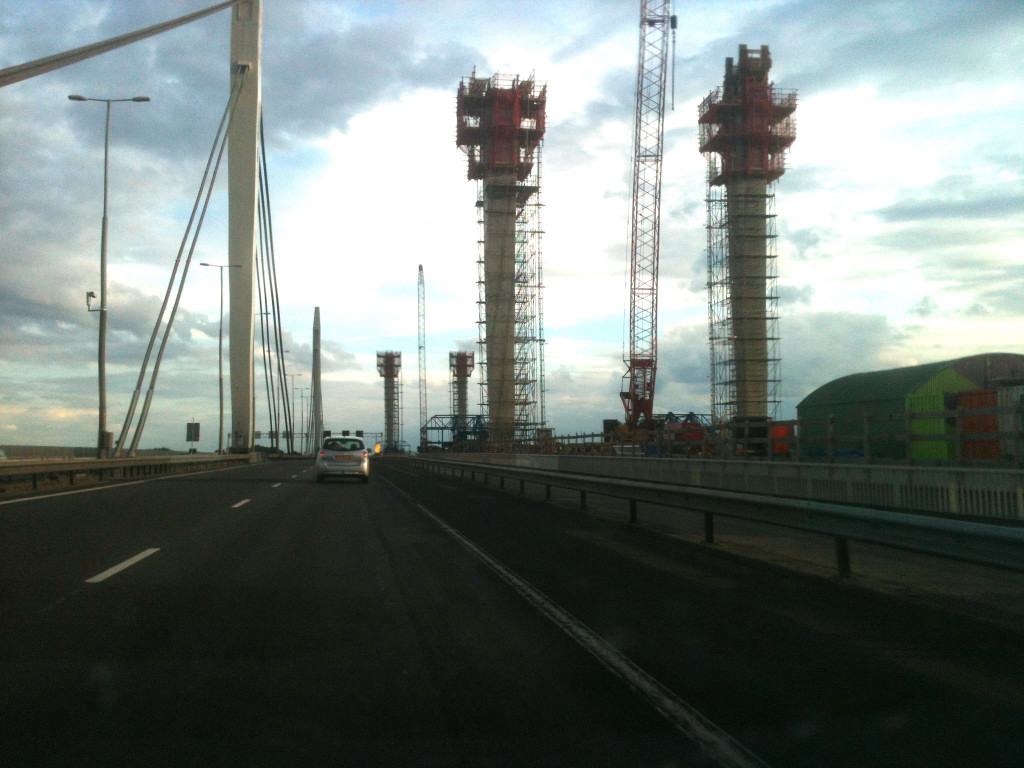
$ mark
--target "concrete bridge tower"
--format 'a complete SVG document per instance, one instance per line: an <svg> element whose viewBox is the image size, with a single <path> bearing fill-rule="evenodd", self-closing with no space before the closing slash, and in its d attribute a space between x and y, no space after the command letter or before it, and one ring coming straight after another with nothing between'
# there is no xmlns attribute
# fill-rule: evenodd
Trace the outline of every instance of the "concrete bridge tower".
<svg viewBox="0 0 1024 768"><path fill-rule="evenodd" d="M384 380L384 398L385 416L383 449L388 452L396 452L401 450L401 388L400 384L401 362L401 352L389 351L377 352L377 368L380 375Z"/></svg>
<svg viewBox="0 0 1024 768"><path fill-rule="evenodd" d="M710 93L699 106L700 150L707 156L708 258L712 396L712 415L717 422L762 423L774 415L778 405L779 369L777 315L774 184L785 172L784 155L795 138L796 91L777 90L767 77L772 64L768 46L753 51L741 44L737 63L727 58L723 85Z"/></svg>
<svg viewBox="0 0 1024 768"><path fill-rule="evenodd" d="M468 178L480 181L477 205L482 226L482 254L480 262L481 306L481 359L491 446L505 446L517 439L528 439L543 420L542 318L540 309L539 216L539 175L540 145L545 129L546 87L530 79L500 75L481 79L474 75L461 81L457 97L457 144L468 156Z"/></svg>
<svg viewBox="0 0 1024 768"><path fill-rule="evenodd" d="M473 352L461 351L449 352L449 357L451 376L451 388L453 423L453 430L456 435L467 428L468 408L468 383L475 366Z"/></svg>
<svg viewBox="0 0 1024 768"><path fill-rule="evenodd" d="M237 101L228 132L229 234L228 263L236 268L229 269L230 344L229 349L231 394L231 451L241 453L251 452L253 445L253 405L254 277L257 242L258 184L258 143L261 103L262 0L243 0L232 8L231 43L231 94L237 93Z"/></svg>

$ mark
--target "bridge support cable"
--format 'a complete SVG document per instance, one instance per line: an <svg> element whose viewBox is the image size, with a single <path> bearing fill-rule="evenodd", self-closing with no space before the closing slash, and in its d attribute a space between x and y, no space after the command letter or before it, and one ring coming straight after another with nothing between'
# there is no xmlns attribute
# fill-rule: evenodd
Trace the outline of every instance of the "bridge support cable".
<svg viewBox="0 0 1024 768"><path fill-rule="evenodd" d="M205 9L136 31L22 64L0 70L0 87L13 84L87 59L139 41L200 19L245 1L246 0L228 0Z"/></svg>
<svg viewBox="0 0 1024 768"><path fill-rule="evenodd" d="M257 253L257 281L260 318L265 318L261 325L266 383L273 444L275 448L280 448L281 432L288 432L286 445L289 452L293 451L292 444L293 423L288 395L286 366L274 245L269 184L262 119L261 117L259 136L259 222L260 247Z"/></svg>
<svg viewBox="0 0 1024 768"><path fill-rule="evenodd" d="M279 304L277 297L276 273L265 172L265 168L261 168L259 194L259 247L256 255L255 270L261 343L261 351L268 408L269 438L274 448L279 448L282 411L287 425L287 380L284 376L282 335Z"/></svg>
<svg viewBox="0 0 1024 768"><path fill-rule="evenodd" d="M218 170L226 147L229 127L245 81L245 77L239 78L230 96L216 133L195 201L169 280L166 292L149 341L140 370L139 376L114 452L114 457L119 456L131 427L151 356L162 326L164 331L142 411L129 450L129 455L134 456L142 434L155 388L158 371L180 300L189 268L211 197ZM172 291L177 283L177 289L173 305L164 327L164 320Z"/></svg>

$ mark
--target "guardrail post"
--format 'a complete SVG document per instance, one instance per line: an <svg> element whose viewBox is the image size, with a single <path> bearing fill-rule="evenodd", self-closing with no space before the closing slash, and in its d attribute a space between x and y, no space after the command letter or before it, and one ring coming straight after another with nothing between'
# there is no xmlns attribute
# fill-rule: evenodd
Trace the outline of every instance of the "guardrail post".
<svg viewBox="0 0 1024 768"><path fill-rule="evenodd" d="M520 495L525 495L525 481L524 479L520 479L519 484L519 491Z"/></svg>
<svg viewBox="0 0 1024 768"><path fill-rule="evenodd" d="M851 574L851 569L848 538L836 537L835 541L838 573L840 578L848 578Z"/></svg>
<svg viewBox="0 0 1024 768"><path fill-rule="evenodd" d="M587 491L580 491L580 509L584 511L588 509L587 502Z"/></svg>
<svg viewBox="0 0 1024 768"><path fill-rule="evenodd" d="M963 418L964 410L960 405L955 409L954 416L954 429L955 433L954 448L954 460L957 465L962 465L964 461L964 429Z"/></svg>
<svg viewBox="0 0 1024 768"><path fill-rule="evenodd" d="M629 499L629 520L630 524L637 524L637 503L635 499Z"/></svg>
<svg viewBox="0 0 1024 768"><path fill-rule="evenodd" d="M714 543L714 517L712 512L709 511L704 513L705 543L712 544Z"/></svg>
<svg viewBox="0 0 1024 768"><path fill-rule="evenodd" d="M552 486L549 484L545 484L545 501L551 501L551 490Z"/></svg>

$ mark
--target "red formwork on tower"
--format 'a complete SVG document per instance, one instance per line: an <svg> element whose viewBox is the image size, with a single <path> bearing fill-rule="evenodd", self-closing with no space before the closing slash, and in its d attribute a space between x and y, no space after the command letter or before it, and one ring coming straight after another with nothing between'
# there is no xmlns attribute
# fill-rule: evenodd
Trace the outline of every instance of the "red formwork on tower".
<svg viewBox="0 0 1024 768"><path fill-rule="evenodd" d="M768 79L771 62L768 46L761 46L760 51L752 51L742 44L738 63L734 66L731 58L727 59L724 86L714 89L702 102L699 109L700 151L704 153L717 153L721 160L719 171L709 182L713 185L719 185L736 178L759 178L770 184L781 177L785 170L785 153L796 138L795 124L792 118L796 108L797 98L796 90L778 90Z"/></svg>
<svg viewBox="0 0 1024 768"><path fill-rule="evenodd" d="M543 137L545 128L546 85L539 85L532 78L524 80L515 77L496 75L490 78L479 78L474 75L461 81L457 95L457 130L456 143L468 156L467 178L477 180L511 175L520 183L531 175L535 151Z"/></svg>
<svg viewBox="0 0 1024 768"><path fill-rule="evenodd" d="M753 50L741 44L737 63L728 57L722 86L713 90L699 105L700 151L707 156L708 267L712 418L720 424L734 420L760 422L773 417L778 407L780 382L778 354L774 184L785 172L785 153L795 139L796 91L776 89L768 78L772 60L767 45Z"/></svg>

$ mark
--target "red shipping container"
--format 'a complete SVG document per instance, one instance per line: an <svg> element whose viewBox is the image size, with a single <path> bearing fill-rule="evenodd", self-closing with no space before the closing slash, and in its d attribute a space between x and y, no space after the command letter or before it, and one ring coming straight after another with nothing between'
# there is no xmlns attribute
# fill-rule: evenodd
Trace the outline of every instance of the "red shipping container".
<svg viewBox="0 0 1024 768"><path fill-rule="evenodd" d="M771 430L773 440L772 449L773 454L789 456L791 450L791 446L789 442L782 442L780 441L793 437L793 426L786 424L773 424Z"/></svg>
<svg viewBox="0 0 1024 768"><path fill-rule="evenodd" d="M998 390L993 389L958 392L957 401L958 406L963 409L962 432L966 435L975 435L989 433L993 434L993 439L965 438L963 455L965 459L998 459L1001 454L1001 445L997 434L999 430L999 418L997 413L972 414L971 411L998 407Z"/></svg>

